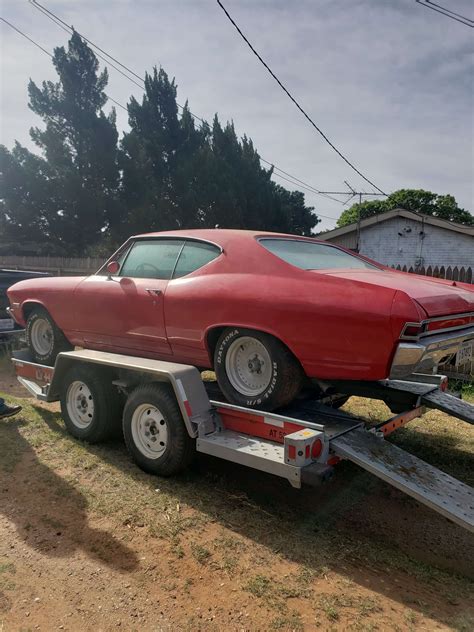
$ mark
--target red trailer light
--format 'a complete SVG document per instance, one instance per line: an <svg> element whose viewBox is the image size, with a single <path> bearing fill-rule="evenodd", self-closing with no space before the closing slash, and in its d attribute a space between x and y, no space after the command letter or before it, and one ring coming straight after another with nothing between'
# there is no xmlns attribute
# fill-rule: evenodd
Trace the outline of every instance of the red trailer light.
<svg viewBox="0 0 474 632"><path fill-rule="evenodd" d="M316 439L313 443L311 449L311 456L313 459L317 459L321 454L323 446L322 442L320 439Z"/></svg>

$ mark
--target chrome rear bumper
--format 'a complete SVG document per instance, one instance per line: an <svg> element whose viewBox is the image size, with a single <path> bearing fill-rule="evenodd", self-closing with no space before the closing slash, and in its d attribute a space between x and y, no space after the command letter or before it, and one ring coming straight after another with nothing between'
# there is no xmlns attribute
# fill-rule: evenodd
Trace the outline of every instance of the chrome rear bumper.
<svg viewBox="0 0 474 632"><path fill-rule="evenodd" d="M430 372L455 354L463 343L471 341L474 342L474 327L470 327L461 331L454 331L449 333L426 336L421 338L417 341L411 342L401 342L398 346L392 364L389 377L392 379L397 379L405 377L414 372Z"/></svg>

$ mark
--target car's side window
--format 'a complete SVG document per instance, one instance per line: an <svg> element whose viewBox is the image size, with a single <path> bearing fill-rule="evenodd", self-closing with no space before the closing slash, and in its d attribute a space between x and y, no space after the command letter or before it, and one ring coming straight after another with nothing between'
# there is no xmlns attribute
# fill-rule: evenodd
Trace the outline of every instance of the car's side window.
<svg viewBox="0 0 474 632"><path fill-rule="evenodd" d="M142 278L171 279L175 267L178 256L184 244L184 240L172 239L138 240L132 245L120 270L119 276L124 277Z"/></svg>
<svg viewBox="0 0 474 632"><path fill-rule="evenodd" d="M193 272L211 261L221 254L221 250L215 245L203 242L193 241L187 241L179 256L173 276L173 278L178 278L184 276Z"/></svg>

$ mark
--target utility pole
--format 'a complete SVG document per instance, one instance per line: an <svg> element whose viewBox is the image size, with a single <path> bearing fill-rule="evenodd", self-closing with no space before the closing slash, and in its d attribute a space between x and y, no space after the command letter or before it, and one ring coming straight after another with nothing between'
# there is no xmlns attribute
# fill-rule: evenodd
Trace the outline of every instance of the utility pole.
<svg viewBox="0 0 474 632"><path fill-rule="evenodd" d="M343 202L343 206L349 203L354 197L358 196L359 200L359 204L357 220L356 249L356 252L359 252L360 240L360 235L361 213L360 206L362 203L362 198L376 196L387 197L387 195L383 193L376 192L356 191L345 179L344 183L348 187L349 191L321 191L321 193L332 195L348 195L349 197Z"/></svg>

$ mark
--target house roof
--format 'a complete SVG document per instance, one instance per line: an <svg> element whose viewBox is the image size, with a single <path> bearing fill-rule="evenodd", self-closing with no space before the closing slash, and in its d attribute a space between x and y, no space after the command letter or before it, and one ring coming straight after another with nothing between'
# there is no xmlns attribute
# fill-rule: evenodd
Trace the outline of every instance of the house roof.
<svg viewBox="0 0 474 632"><path fill-rule="evenodd" d="M433 216L425 215L398 208L382 213L378 214L360 221L360 229L389 220L396 217L402 217L426 224L435 226L467 235L474 236L474 226L468 226L442 219ZM357 221L346 226L319 234L317 238L323 240L328 240L357 231Z"/></svg>

